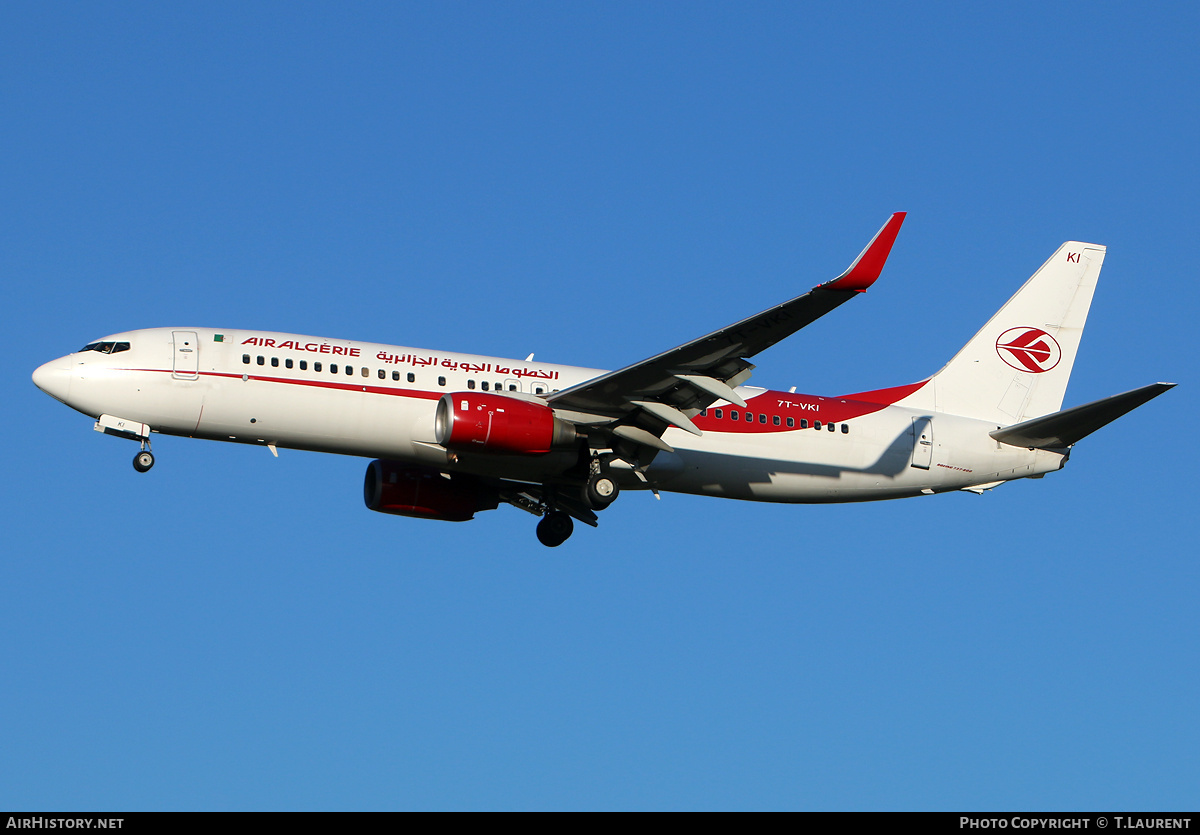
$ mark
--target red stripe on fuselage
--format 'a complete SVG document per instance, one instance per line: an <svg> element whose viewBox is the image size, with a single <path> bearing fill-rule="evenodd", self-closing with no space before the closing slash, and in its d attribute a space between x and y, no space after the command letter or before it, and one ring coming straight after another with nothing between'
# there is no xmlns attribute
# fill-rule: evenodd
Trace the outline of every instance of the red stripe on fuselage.
<svg viewBox="0 0 1200 835"><path fill-rule="evenodd" d="M843 395L839 399L850 401L861 401L888 406L893 405L922 388L930 380L925 380L916 383L869 391Z"/></svg>
<svg viewBox="0 0 1200 835"><path fill-rule="evenodd" d="M923 382L914 384L841 397L822 397L775 391L767 391L748 399L746 409L730 405L707 409L705 414L692 419L696 426L703 431L750 434L794 431L801 428L800 421L807 420L810 428L818 421L824 426L830 423L839 423L879 411L897 402L923 386ZM786 421L789 417L794 419L794 427L788 427ZM775 425L774 419L778 415L781 425ZM716 417L717 410L723 414L721 418ZM735 412L738 416L737 421L731 417Z"/></svg>
<svg viewBox="0 0 1200 835"><path fill-rule="evenodd" d="M200 377L213 377L240 380L246 377L248 381L254 381L306 386L320 388L423 399L436 400L441 398L442 393L417 389L398 388L318 380L300 379L218 372L200 372ZM125 369L130 371L143 372L171 373L171 369Z"/></svg>

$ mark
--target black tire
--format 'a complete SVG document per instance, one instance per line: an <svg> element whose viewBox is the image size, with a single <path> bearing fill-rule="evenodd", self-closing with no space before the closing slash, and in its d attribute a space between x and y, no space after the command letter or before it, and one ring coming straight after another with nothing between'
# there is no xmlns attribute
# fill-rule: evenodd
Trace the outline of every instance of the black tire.
<svg viewBox="0 0 1200 835"><path fill-rule="evenodd" d="M602 510L608 507L619 495L620 489L615 479L610 475L603 473L590 477L584 489L584 500L594 510Z"/></svg>
<svg viewBox="0 0 1200 835"><path fill-rule="evenodd" d="M144 450L136 454L133 460L133 466L136 471L140 473L144 473L150 470L154 464L154 457L151 452Z"/></svg>
<svg viewBox="0 0 1200 835"><path fill-rule="evenodd" d="M574 525L570 515L560 511L551 511L542 518L537 525L536 530L537 537L542 544L548 547L557 547L567 540L572 534Z"/></svg>

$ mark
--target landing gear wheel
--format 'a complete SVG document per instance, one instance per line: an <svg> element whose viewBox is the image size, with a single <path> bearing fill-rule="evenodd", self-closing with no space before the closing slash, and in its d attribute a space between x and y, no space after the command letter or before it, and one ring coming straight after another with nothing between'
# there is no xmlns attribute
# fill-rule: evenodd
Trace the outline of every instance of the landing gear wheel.
<svg viewBox="0 0 1200 835"><path fill-rule="evenodd" d="M154 466L154 456L149 450L142 450L136 454L133 460L133 467L137 472L142 473L149 471Z"/></svg>
<svg viewBox="0 0 1200 835"><path fill-rule="evenodd" d="M619 487L616 481L608 474L597 473L590 477L584 488L584 499L588 506L595 510L602 510L608 507L617 497L619 493Z"/></svg>
<svg viewBox="0 0 1200 835"><path fill-rule="evenodd" d="M567 540L572 534L574 525L570 516L566 513L559 511L550 511L537 523L536 532L539 542L548 547L557 547Z"/></svg>

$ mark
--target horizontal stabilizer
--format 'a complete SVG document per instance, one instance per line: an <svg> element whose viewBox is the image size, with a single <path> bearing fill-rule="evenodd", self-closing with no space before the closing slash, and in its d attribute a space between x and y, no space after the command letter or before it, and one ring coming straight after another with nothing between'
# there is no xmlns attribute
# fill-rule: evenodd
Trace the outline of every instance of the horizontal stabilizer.
<svg viewBox="0 0 1200 835"><path fill-rule="evenodd" d="M1050 449L1067 447L1157 396L1174 387L1174 383L1156 383L1083 405L1060 411L990 432L990 436L1001 442L1018 447Z"/></svg>

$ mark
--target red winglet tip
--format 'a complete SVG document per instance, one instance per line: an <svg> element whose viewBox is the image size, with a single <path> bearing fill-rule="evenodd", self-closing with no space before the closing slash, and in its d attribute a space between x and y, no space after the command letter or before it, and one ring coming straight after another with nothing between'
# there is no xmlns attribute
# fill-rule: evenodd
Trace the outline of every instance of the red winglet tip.
<svg viewBox="0 0 1200 835"><path fill-rule="evenodd" d="M840 276L824 285L826 288L860 292L864 292L879 278L907 212L896 212L889 219L845 272Z"/></svg>

